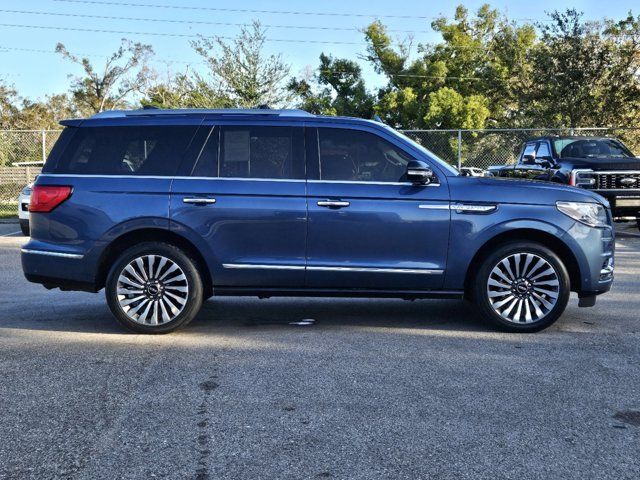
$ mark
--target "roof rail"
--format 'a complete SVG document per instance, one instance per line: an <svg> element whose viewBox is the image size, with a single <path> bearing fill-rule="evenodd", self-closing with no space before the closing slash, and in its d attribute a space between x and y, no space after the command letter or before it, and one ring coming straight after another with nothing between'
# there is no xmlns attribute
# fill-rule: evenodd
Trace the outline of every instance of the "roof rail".
<svg viewBox="0 0 640 480"><path fill-rule="evenodd" d="M180 115L185 116L189 115L218 116L234 116L249 115L270 116L293 117L304 117L313 115L303 110L297 109L289 109L275 110L263 108L245 109L170 109L148 108L133 110L114 110L106 111L94 114L91 118L118 118L144 116L161 116Z"/></svg>

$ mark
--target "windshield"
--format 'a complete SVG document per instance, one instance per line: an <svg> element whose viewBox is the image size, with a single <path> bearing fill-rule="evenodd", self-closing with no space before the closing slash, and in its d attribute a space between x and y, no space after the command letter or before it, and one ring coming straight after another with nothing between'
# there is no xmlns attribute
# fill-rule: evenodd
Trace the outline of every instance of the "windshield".
<svg viewBox="0 0 640 480"><path fill-rule="evenodd" d="M554 146L557 153L560 158L603 158L626 157L633 157L633 155L620 141L613 139L600 139L559 139L554 141Z"/></svg>
<svg viewBox="0 0 640 480"><path fill-rule="evenodd" d="M393 134L397 135L401 137L408 142L415 148L421 151L431 159L437 162L442 168L446 170L453 175L460 176L460 172L455 168L440 158L434 153L410 138L399 131L392 128L386 125L382 125L386 128L393 132Z"/></svg>

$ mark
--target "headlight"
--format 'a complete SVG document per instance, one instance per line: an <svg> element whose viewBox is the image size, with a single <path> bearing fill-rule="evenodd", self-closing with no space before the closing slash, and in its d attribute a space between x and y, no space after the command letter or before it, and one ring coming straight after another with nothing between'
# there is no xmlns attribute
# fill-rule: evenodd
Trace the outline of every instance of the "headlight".
<svg viewBox="0 0 640 480"><path fill-rule="evenodd" d="M606 210L602 205L595 203L569 202L556 202L557 209L564 214L582 223L592 227L600 227L607 226L607 221Z"/></svg>

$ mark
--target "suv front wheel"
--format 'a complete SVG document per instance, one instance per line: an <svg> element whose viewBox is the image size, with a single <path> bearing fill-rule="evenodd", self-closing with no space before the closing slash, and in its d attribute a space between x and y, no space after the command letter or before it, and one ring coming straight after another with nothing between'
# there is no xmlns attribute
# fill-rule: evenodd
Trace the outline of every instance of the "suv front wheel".
<svg viewBox="0 0 640 480"><path fill-rule="evenodd" d="M203 287L195 262L180 249L170 244L155 242L145 242L130 248L121 255L111 269L107 278L105 292L109 307L116 319L127 328L142 333L167 333L185 325L193 319L200 309L203 299Z"/></svg>
<svg viewBox="0 0 640 480"><path fill-rule="evenodd" d="M541 244L530 242L515 242L502 245L484 259L478 271L473 287L473 297L485 319L504 330L518 332L533 332L541 330L549 326L559 318L566 308L570 294L570 282L567 270L560 258L551 250Z"/></svg>

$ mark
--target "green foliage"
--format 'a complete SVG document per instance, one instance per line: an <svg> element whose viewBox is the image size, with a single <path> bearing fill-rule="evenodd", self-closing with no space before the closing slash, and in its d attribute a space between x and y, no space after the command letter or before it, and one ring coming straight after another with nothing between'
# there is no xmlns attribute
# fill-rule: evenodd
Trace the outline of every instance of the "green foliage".
<svg viewBox="0 0 640 480"><path fill-rule="evenodd" d="M266 104L275 107L295 105L314 113L370 118L378 114L386 123L402 129L465 129L531 127L637 126L640 119L640 18L630 12L625 19L588 22L575 9L549 13L549 21L536 25L525 23L516 24L487 4L472 12L460 5L452 18L441 17L434 20L430 27L442 37L432 45L393 40L384 24L377 20L365 28L366 51L362 59L386 80L380 89L367 88L359 61L321 54L317 68L297 78L289 77L289 67L281 55L265 54L265 31L257 21L229 42L218 37L202 37L190 44L204 61L205 69L172 72L162 79L146 65L153 54L151 46L123 40L119 48L100 65L72 54L60 43L56 49L63 57L82 68L82 75L72 76L69 94L51 95L35 101L22 99L15 88L0 81L0 129L54 129L61 118L87 115L107 109L133 107L141 97L141 104L169 108L243 108ZM453 143L448 153L455 154Z"/></svg>
<svg viewBox="0 0 640 480"><path fill-rule="evenodd" d="M167 81L151 83L145 87L145 97L141 102L144 107L146 105L169 109L178 108L228 108L233 106L233 102L218 89L214 89L211 85L196 74L185 74L181 73L170 77Z"/></svg>
<svg viewBox="0 0 640 480"><path fill-rule="evenodd" d="M321 53L317 75L312 80L315 84L315 89L309 81L304 79L292 79L288 86L289 91L302 100L300 107L312 113L318 114L352 116L366 118L371 118L374 114L374 96L367 91L360 67L356 62L345 59L337 59Z"/></svg>
<svg viewBox="0 0 640 480"><path fill-rule="evenodd" d="M251 108L264 104L272 106L286 105L291 98L285 84L289 74L289 66L284 62L281 54L265 56L263 52L266 39L265 31L261 26L260 22L254 21L251 29L242 28L239 36L229 43L218 37L209 38L203 37L191 43L196 52L203 57L208 67L209 72L208 88L215 92L220 91L233 106L240 108ZM204 82L203 77L199 77L200 81Z"/></svg>
<svg viewBox="0 0 640 480"><path fill-rule="evenodd" d="M152 46L133 42L123 39L121 45L118 50L108 57L103 67L98 68L86 57L79 57L70 53L62 43L57 44L56 51L66 59L82 67L84 74L80 76L71 76L72 80L70 91L79 110L83 113L88 115L106 110L120 108L127 106L127 98L140 89L149 74L146 62L153 53Z"/></svg>
<svg viewBox="0 0 640 480"><path fill-rule="evenodd" d="M583 21L581 13L571 9L563 13L555 12L550 14L552 23L539 26L541 36L531 55L531 61L536 67L536 72L545 75L522 92L532 123L543 123L548 126L576 127L593 125L604 126L623 125L640 120L640 17L635 18L631 15L619 22L608 21L604 23Z"/></svg>

